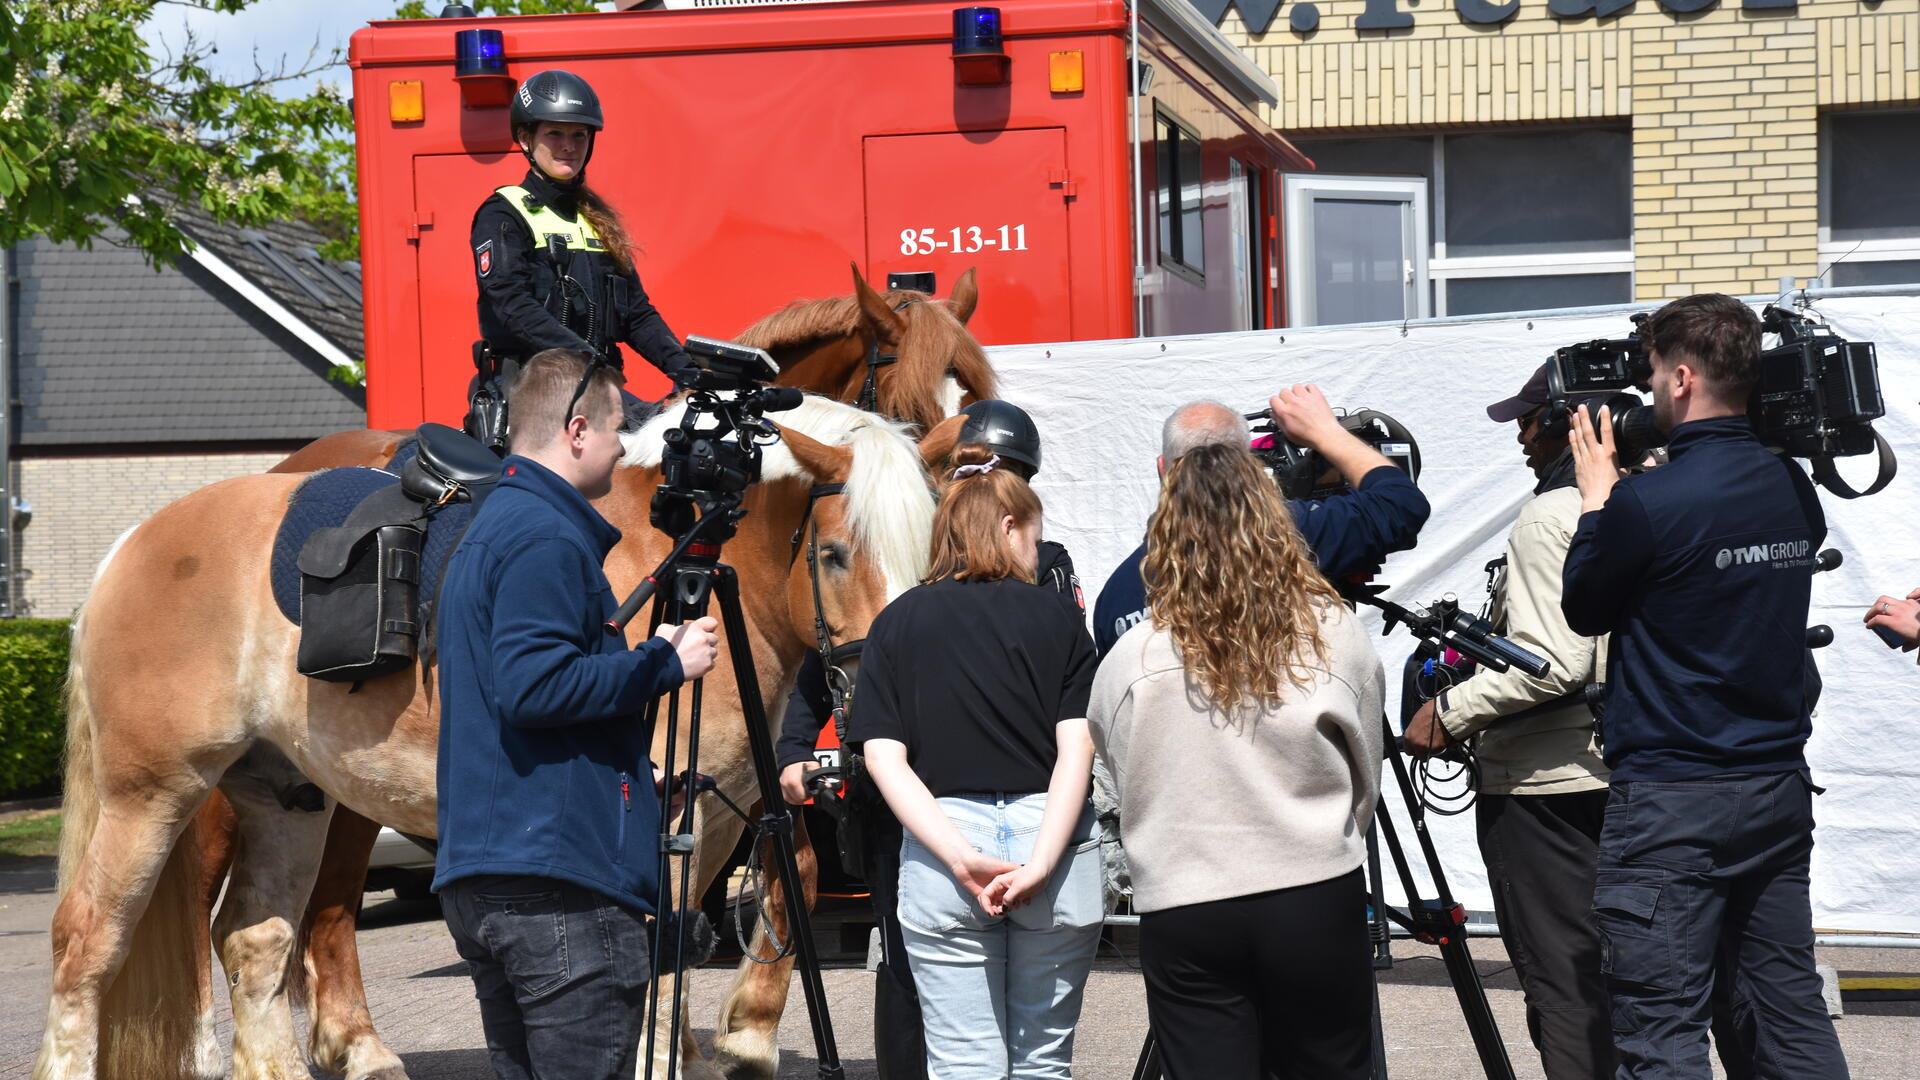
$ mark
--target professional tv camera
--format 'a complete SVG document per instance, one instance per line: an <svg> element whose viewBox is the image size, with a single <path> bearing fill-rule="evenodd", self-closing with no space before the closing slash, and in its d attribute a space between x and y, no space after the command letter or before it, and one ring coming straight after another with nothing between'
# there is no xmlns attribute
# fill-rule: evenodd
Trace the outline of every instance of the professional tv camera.
<svg viewBox="0 0 1920 1080"><path fill-rule="evenodd" d="M1321 499L1350 491L1350 487L1318 452L1289 441L1273 418L1271 409L1266 409L1243 415L1257 437L1251 449L1288 499ZM1416 441L1406 427L1385 414L1368 408L1338 417L1342 427L1375 449L1417 482L1420 469L1420 456Z"/></svg>
<svg viewBox="0 0 1920 1080"><path fill-rule="evenodd" d="M1884 413L1875 348L1872 342L1848 342L1802 312L1769 305L1762 311L1762 332L1776 336L1776 344L1761 351L1758 379L1749 403L1749 415L1760 441L1780 452L1810 460L1814 480L1845 499L1880 491L1894 476L1896 464L1891 448L1871 426ZM1634 315L1635 332L1621 339L1599 339L1557 349L1548 367L1549 408L1541 423L1549 430L1570 427L1574 402L1581 401L1596 420L1600 407L1609 407L1619 460L1631 464L1666 442L1650 405L1629 390L1650 390L1651 363L1641 337L1648 314ZM1863 491L1853 489L1834 471L1834 458L1878 452L1876 481Z"/></svg>

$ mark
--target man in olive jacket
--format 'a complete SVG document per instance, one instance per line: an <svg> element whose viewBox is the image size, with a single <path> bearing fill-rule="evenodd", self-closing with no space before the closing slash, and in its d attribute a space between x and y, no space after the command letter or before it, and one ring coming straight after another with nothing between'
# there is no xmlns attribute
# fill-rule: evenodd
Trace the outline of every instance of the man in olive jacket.
<svg viewBox="0 0 1920 1080"><path fill-rule="evenodd" d="M1550 1080L1609 1080L1615 1073L1607 985L1602 972L1599 939L1588 917L1594 883L1597 845L1608 796L1609 771L1602 760L1583 690L1604 672L1606 639L1584 637L1571 629L1561 612L1562 570L1582 508L1566 431L1542 431L1548 392L1543 366L1517 395L1487 407L1492 421L1518 424L1518 440L1539 483L1510 531L1504 572L1496 583L1496 625L1510 640L1550 661L1546 677L1535 679L1515 667L1501 674L1486 669L1421 706L1405 734L1409 752L1428 754L1473 737L1482 775L1476 810L1478 840L1485 859L1502 936L1525 992L1528 1027Z"/></svg>

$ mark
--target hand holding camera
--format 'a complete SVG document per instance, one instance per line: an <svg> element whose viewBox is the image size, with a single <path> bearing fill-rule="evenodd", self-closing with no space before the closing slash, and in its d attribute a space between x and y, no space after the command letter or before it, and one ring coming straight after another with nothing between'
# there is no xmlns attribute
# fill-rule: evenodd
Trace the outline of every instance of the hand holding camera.
<svg viewBox="0 0 1920 1080"><path fill-rule="evenodd" d="M1610 410L1604 405L1599 411L1597 418L1591 418L1585 409L1575 410L1570 441L1575 463L1576 479L1582 498L1582 513L1602 508L1621 474Z"/></svg>

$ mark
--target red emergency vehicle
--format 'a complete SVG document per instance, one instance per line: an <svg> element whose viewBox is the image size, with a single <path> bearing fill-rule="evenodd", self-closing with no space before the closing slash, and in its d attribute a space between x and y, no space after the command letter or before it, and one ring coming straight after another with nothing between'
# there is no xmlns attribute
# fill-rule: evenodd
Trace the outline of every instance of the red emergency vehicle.
<svg viewBox="0 0 1920 1080"><path fill-rule="evenodd" d="M941 293L968 267L978 267L981 301L971 327L988 344L1203 332L1284 325L1278 264L1278 172L1311 166L1257 115L1278 94L1273 82L1183 0L1140 0L1137 26L1123 0L1002 0L992 9L925 0L734 4L667 0L668 8L580 15L380 22L355 33L350 49L358 146L370 425L393 428L462 415L477 325L469 224L482 199L526 170L507 127L513 79L562 66L592 82L607 114L587 176L621 211L642 249L639 270L656 304L677 332L727 336L791 299L846 294L850 261L877 283L898 272L931 272ZM1136 34L1144 94L1129 93Z"/></svg>

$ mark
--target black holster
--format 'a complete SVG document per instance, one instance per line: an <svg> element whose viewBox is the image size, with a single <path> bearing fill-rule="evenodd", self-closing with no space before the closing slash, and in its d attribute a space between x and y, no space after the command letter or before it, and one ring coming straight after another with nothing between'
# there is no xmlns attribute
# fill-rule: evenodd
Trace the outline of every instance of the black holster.
<svg viewBox="0 0 1920 1080"><path fill-rule="evenodd" d="M470 394L469 410L463 423L465 433L496 453L505 456L508 439L508 408L505 390L509 365L517 367L512 361L498 356L484 340L474 343L474 356L477 372Z"/></svg>

